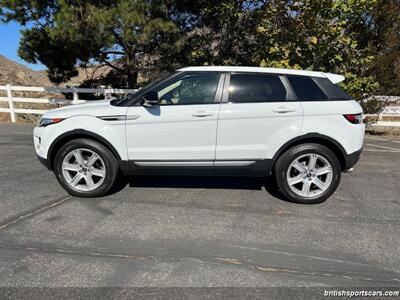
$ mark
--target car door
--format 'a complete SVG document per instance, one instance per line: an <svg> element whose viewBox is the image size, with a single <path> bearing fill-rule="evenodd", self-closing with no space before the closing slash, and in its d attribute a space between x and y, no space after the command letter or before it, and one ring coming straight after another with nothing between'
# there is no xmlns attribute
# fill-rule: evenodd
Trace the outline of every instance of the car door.
<svg viewBox="0 0 400 300"><path fill-rule="evenodd" d="M158 93L159 105L148 107L138 104L127 109L126 134L128 155L130 160L143 166L188 166L197 165L212 166L212 162L215 158L216 136L217 121L222 91L222 75L217 72L186 72L165 82L150 91Z"/></svg>
<svg viewBox="0 0 400 300"><path fill-rule="evenodd" d="M301 105L295 98L285 77L278 74L256 73L232 73L226 77L218 124L216 158L215 165L226 165L228 160L236 164L247 163L251 164L256 161L272 159L277 150L288 141L299 135L301 127L303 113Z"/></svg>

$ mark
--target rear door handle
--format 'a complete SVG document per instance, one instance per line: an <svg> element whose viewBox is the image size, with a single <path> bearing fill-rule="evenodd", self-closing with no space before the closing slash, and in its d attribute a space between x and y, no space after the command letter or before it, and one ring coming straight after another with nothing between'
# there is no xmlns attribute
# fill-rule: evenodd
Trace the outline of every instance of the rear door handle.
<svg viewBox="0 0 400 300"><path fill-rule="evenodd" d="M284 113L295 112L296 110L295 108L289 107L280 106L273 110L273 112L278 113Z"/></svg>
<svg viewBox="0 0 400 300"><path fill-rule="evenodd" d="M192 114L193 117L205 117L214 115L214 113L201 110L202 111L195 112L197 113Z"/></svg>

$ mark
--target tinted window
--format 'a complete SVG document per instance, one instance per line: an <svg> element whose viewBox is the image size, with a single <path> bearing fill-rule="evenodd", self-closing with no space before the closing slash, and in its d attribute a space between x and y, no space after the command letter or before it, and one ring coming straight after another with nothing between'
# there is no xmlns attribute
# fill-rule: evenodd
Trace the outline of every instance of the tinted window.
<svg viewBox="0 0 400 300"><path fill-rule="evenodd" d="M300 100L327 100L328 98L327 97L318 86L310 77L306 76L292 76L290 75L286 77L289 81L299 101Z"/></svg>
<svg viewBox="0 0 400 300"><path fill-rule="evenodd" d="M168 82L157 89L156 91L160 100L160 105L180 105L201 104L214 103L214 99L219 79L219 73L213 74L200 74L186 75Z"/></svg>
<svg viewBox="0 0 400 300"><path fill-rule="evenodd" d="M349 94L348 94L344 91L337 85L331 82L329 79L325 78L316 78L318 77L314 78L316 82L328 97L329 100L351 100L351 98Z"/></svg>
<svg viewBox="0 0 400 300"><path fill-rule="evenodd" d="M287 100L287 92L283 84L278 75L258 74L232 74L230 78L229 97L228 102L258 102L281 101Z"/></svg>

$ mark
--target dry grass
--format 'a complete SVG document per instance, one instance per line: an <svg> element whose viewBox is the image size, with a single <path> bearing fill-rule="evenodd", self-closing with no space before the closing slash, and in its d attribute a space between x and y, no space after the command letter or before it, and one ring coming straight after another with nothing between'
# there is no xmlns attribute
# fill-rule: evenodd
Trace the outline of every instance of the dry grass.
<svg viewBox="0 0 400 300"><path fill-rule="evenodd" d="M400 116L383 116L382 119L382 121L390 121L399 122L400 120Z"/></svg>
<svg viewBox="0 0 400 300"><path fill-rule="evenodd" d="M393 127L373 126L373 127L366 129L366 133L373 135L379 135L384 136L382 135L389 136L400 136L400 127Z"/></svg>
<svg viewBox="0 0 400 300"><path fill-rule="evenodd" d="M29 92L13 91L12 93L13 97L38 98L57 99L61 100L65 100L64 94L60 93L51 93L33 92ZM14 108L23 109L32 109L49 110L54 109L60 107L60 105L56 104L29 103L25 103L15 102L14 104ZM41 116L36 114L16 114L16 122L21 123L28 124L37 123ZM9 113L0 113L0 122L11 122L10 115ZM0 107L9 108L8 102L0 102ZM0 96L4 97L6 96L5 91L0 91Z"/></svg>
<svg viewBox="0 0 400 300"><path fill-rule="evenodd" d="M382 126L374 125L379 121L388 121L399 122L400 120L400 116L384 116L380 119L376 116L365 116L364 118L364 122L366 125L366 133L373 135L380 135L395 136L399 136L400 134L400 127Z"/></svg>
<svg viewBox="0 0 400 300"><path fill-rule="evenodd" d="M14 104L14 108L23 109L34 109L49 110L54 109L60 107L59 105L55 104L46 104L24 103L16 103ZM35 114L21 114L17 113L16 116L16 121L17 123L28 124L34 124L38 122L41 117L41 115ZM0 122L11 122L10 114L6 113L0 112ZM7 102L0 102L0 107L7 108L9 107Z"/></svg>
<svg viewBox="0 0 400 300"><path fill-rule="evenodd" d="M0 112L0 122L11 122L10 115L11 114L7 113ZM4 102L0 102L0 107L3 108L8 108L8 103Z"/></svg>

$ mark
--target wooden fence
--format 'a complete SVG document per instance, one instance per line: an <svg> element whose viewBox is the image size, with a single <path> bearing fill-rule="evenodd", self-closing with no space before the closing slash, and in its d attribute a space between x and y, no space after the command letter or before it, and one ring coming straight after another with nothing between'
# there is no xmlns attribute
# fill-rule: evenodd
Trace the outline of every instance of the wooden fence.
<svg viewBox="0 0 400 300"><path fill-rule="evenodd" d="M15 103L51 104L67 105L76 104L88 101L84 99L79 99L79 94L101 94L107 99L114 95L131 93L138 90L132 89L118 89L96 88L70 88L48 87L39 87L17 86L5 85L7 86L0 86L0 91L5 91L6 97L0 97L0 102L8 102L8 108L0 107L0 112L9 113L12 122L16 122L15 114L43 114L48 110L40 109L34 109L16 108ZM393 122L387 122L381 121L383 116L391 116L400 117L400 106L391 104L385 108L385 109L379 116L379 120L378 125L387 126L400 126L400 122L397 121ZM45 94L53 94L57 93L59 94L72 93L72 100L65 99L45 98L40 98L21 97L13 96L13 92L18 93L25 92ZM386 101L392 103L400 103L400 97L386 96L372 96L377 98L381 101Z"/></svg>
<svg viewBox="0 0 400 300"><path fill-rule="evenodd" d="M39 87L17 86L5 85L7 86L0 86L0 91L5 91L6 96L0 97L0 102L8 102L8 108L0 107L0 112L9 113L12 122L16 122L15 114L43 114L48 110L40 109L32 109L16 108L14 103L53 104L68 105L86 102L87 100L79 98L79 94L102 94L106 99L115 94L127 94L137 91L134 89L117 89L95 88L70 88L48 87ZM34 92L42 94L44 93L49 94L59 93L63 94L68 93L72 93L72 100L65 99L47 98L35 98L14 96L12 92Z"/></svg>

